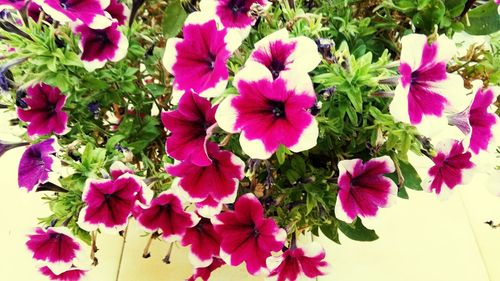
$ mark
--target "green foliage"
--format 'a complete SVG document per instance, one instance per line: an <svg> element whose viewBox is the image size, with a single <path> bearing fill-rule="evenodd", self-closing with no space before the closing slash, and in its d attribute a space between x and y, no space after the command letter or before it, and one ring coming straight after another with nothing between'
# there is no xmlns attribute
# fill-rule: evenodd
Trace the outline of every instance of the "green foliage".
<svg viewBox="0 0 500 281"><path fill-rule="evenodd" d="M498 5L491 1L487 3L480 6L469 11L468 16L469 24L465 27L465 31L470 34L475 35L487 35L496 32L500 30L500 17L497 10Z"/></svg>
<svg viewBox="0 0 500 281"><path fill-rule="evenodd" d="M374 230L371 230L367 228L363 225L361 220L358 218L353 221L353 222L349 224L342 221L340 221L339 225L339 229L349 238L353 240L360 241L373 241L378 239L378 235L376 234Z"/></svg>
<svg viewBox="0 0 500 281"><path fill-rule="evenodd" d="M185 11L180 2L181 1L175 0L177 1L169 1L167 8L164 13L162 25L163 33L165 38L169 38L174 37L179 33L187 16Z"/></svg>

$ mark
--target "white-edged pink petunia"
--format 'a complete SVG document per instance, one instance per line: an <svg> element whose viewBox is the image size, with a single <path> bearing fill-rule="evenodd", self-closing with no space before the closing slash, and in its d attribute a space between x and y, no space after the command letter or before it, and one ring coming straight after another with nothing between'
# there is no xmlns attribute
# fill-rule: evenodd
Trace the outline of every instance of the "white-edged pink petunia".
<svg viewBox="0 0 500 281"><path fill-rule="evenodd" d="M162 122L165 127L170 133L166 141L166 150L169 156L178 160L187 161L199 166L208 166L213 162L208 155L207 150L207 142L214 124L216 123L215 114L217 106L212 106L208 100L190 91L184 94L179 101L177 109L170 111L161 113Z"/></svg>
<svg viewBox="0 0 500 281"><path fill-rule="evenodd" d="M283 71L276 80L264 65L251 63L236 74L233 84L237 89L240 95L227 97L219 106L216 115L217 124L224 130L231 133L240 133L240 143L244 152L252 158L259 159L269 159L281 144L295 152L307 150L316 145L319 131L317 121L308 110L316 103L316 95L310 77L299 71Z"/></svg>
<svg viewBox="0 0 500 281"><path fill-rule="evenodd" d="M66 96L57 88L43 83L39 83L26 88L26 97L22 99L28 107L26 108L17 108L17 114L19 119L28 123L28 127L27 131L29 136L44 135L50 134L52 133L60 135L67 133L68 129L67 125L68 121L68 114L62 110L66 101Z"/></svg>
<svg viewBox="0 0 500 281"><path fill-rule="evenodd" d="M108 61L116 62L122 60L127 54L129 43L127 38L118 28L118 22L114 21L109 27L102 29L93 29L81 24L75 28L75 32L79 33L81 36L79 43L79 47L82 52L80 56L84 66L89 71L94 71L95 69L102 68L106 63Z"/></svg>
<svg viewBox="0 0 500 281"><path fill-rule="evenodd" d="M209 219L201 218L196 225L186 230L186 232L183 236L181 242L182 246L189 246L189 253L188 257L192 265L196 268L208 267L219 255L220 245L220 235L215 231L213 226Z"/></svg>
<svg viewBox="0 0 500 281"><path fill-rule="evenodd" d="M260 63L269 69L272 74L273 78L277 78L282 71L291 70L301 71L305 73L312 71L321 61L321 55L319 54L317 45L312 39L302 36L290 38L289 32L285 29L280 29L257 42L254 46L255 47L247 61L246 64L253 63Z"/></svg>
<svg viewBox="0 0 500 281"><path fill-rule="evenodd" d="M39 272L48 278L53 281L79 281L85 275L88 270L82 269L81 269L74 267L65 271L60 273L56 273L51 270L48 266L44 266L39 269Z"/></svg>
<svg viewBox="0 0 500 281"><path fill-rule="evenodd" d="M470 161L472 155L471 152L465 150L463 143L457 140L446 140L439 143L436 147L437 154L433 157L432 161L434 162L433 166L428 170L428 177L422 181L422 185L423 189L429 192L433 192L445 198L451 194L451 191L459 185L465 184L470 181L472 174L472 170L475 166L473 162Z"/></svg>
<svg viewBox="0 0 500 281"><path fill-rule="evenodd" d="M25 4L25 0L0 0L0 11L4 9L11 9L20 10L23 8Z"/></svg>
<svg viewBox="0 0 500 281"><path fill-rule="evenodd" d="M51 138L32 145L27 148L21 157L18 169L18 184L20 188L25 188L29 192L34 190L39 184L46 183L49 178L49 172L53 172L53 166L57 159L55 156L56 151L55 146L55 139Z"/></svg>
<svg viewBox="0 0 500 281"><path fill-rule="evenodd" d="M447 73L446 67L448 62L456 53L455 43L444 35L439 36L436 41L428 44L428 38L421 34L411 34L402 38L402 47L399 71L401 75L399 84L396 88L394 98L390 105L390 112L397 120L415 125L423 133L434 132L448 125L444 117L445 110L463 107L467 91L464 87L463 79L457 74Z"/></svg>
<svg viewBox="0 0 500 281"><path fill-rule="evenodd" d="M301 247L291 248L287 250L281 255L276 257L272 256L267 259L267 265L270 271L270 273L266 280L286 281L309 280L316 280L317 277L328 274L329 265L325 260L325 252L321 245L315 241Z"/></svg>
<svg viewBox="0 0 500 281"><path fill-rule="evenodd" d="M204 97L215 97L222 94L227 85L229 74L228 69L226 64L232 53L239 46L240 41L228 34L227 29L220 29L215 21L206 14L199 12L194 12L189 15L184 24L183 31L184 38L172 38L167 41L163 58L163 64L169 73L175 76L174 85L174 104L178 101L181 95L186 91L192 91Z"/></svg>
<svg viewBox="0 0 500 281"><path fill-rule="evenodd" d="M483 151L488 151L495 148L495 140L499 137L500 123L499 117L495 114L496 108L494 104L497 98L499 92L498 87L490 87L485 89L479 88L476 91L472 103L464 111L448 116L448 121L450 125L454 125L468 137L467 141L469 142L469 150L475 154L477 154Z"/></svg>
<svg viewBox="0 0 500 281"><path fill-rule="evenodd" d="M339 188L337 202L335 208L335 213L337 217L348 222L352 222L357 216L362 217L375 217L380 207L389 207L397 196L398 187L391 179L383 175L395 172L395 167L392 159L388 156L379 157L371 159L363 163L362 159L343 160L338 163L339 174L338 181Z"/></svg>
<svg viewBox="0 0 500 281"><path fill-rule="evenodd" d="M218 258L214 258L211 264L205 267L195 268L193 275L185 281L195 281L199 280L200 277L202 281L209 281L212 272L221 267L226 264L225 263L222 259Z"/></svg>
<svg viewBox="0 0 500 281"><path fill-rule="evenodd" d="M159 231L162 235L162 238L167 241L175 241L180 240L185 233L187 229L197 224L200 218L193 213L184 211L184 207L179 197L169 191L165 191L151 201L150 205L146 207L136 206L134 211L134 215L137 221L142 227L148 231L153 232Z"/></svg>
<svg viewBox="0 0 500 281"><path fill-rule="evenodd" d="M91 28L102 29L110 26L112 22L110 18L107 17L104 10L109 4L111 0L32 0L37 4L41 6L45 13L46 13L54 20L64 23L69 22L78 23L80 22Z"/></svg>
<svg viewBox="0 0 500 281"><path fill-rule="evenodd" d="M86 206L80 212L78 223L81 228L88 231L99 229L110 232L117 232L124 229L128 222L128 218L132 215L133 208L141 203L146 204L150 202L144 196L146 188L140 179L131 173L124 171L124 167L115 164L115 167L112 166L111 173L116 176L120 175L116 178L108 179L88 179L85 184L82 195L82 199ZM123 174L119 175L121 171Z"/></svg>
<svg viewBox="0 0 500 281"><path fill-rule="evenodd" d="M210 142L207 145L208 156L212 159L212 163L208 166L200 167L188 161L182 161L176 164L167 166L166 171L171 175L177 177L172 185L176 192L180 194L190 202L200 203L209 198L214 201L227 204L235 201L239 182L244 176L244 162L230 151L220 150L217 144Z"/></svg>
<svg viewBox="0 0 500 281"><path fill-rule="evenodd" d="M128 7L124 4L120 2L117 0L110 0L110 3L105 10L111 17L117 21L119 25L124 25L125 23L128 19L130 15L130 11Z"/></svg>
<svg viewBox="0 0 500 281"><path fill-rule="evenodd" d="M253 275L268 273L266 259L270 256L272 252L277 252L281 250L287 237L286 231L278 227L276 223L273 219L264 217L264 210L261 204L255 195L248 193L238 198L234 206L234 211L225 211L213 218L212 221L215 230L222 238L221 243L220 256L228 265L237 266L244 262L249 273Z"/></svg>
<svg viewBox="0 0 500 281"><path fill-rule="evenodd" d="M225 28L231 29L237 31L241 36L243 38L247 37L250 31L252 25L254 25L259 15L272 4L267 0L201 0L200 5L201 11L215 17Z"/></svg>
<svg viewBox="0 0 500 281"><path fill-rule="evenodd" d="M50 268L52 272L59 274L68 270L72 267L76 259L82 259L82 253L84 253L82 246L74 237L67 228L59 227L51 227L46 230L38 227L33 234L28 235L29 239L26 243L27 248L32 254L32 258L36 261L41 262Z"/></svg>

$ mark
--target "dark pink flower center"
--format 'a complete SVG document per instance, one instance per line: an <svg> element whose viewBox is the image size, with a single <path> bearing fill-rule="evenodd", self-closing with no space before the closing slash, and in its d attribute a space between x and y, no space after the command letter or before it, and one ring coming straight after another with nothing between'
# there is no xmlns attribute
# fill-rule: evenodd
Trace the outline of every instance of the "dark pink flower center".
<svg viewBox="0 0 500 281"><path fill-rule="evenodd" d="M239 13L245 13L245 15L248 11L248 9L246 9L245 4L246 0L230 0L227 7L230 9L235 16Z"/></svg>
<svg viewBox="0 0 500 281"><path fill-rule="evenodd" d="M273 78L273 79L277 79L281 71L285 70L285 63L279 59L273 58L270 64L269 68L272 74Z"/></svg>
<svg viewBox="0 0 500 281"><path fill-rule="evenodd" d="M285 103L281 101L279 101L269 100L268 103L271 108L272 113L276 119L282 119L286 118L285 109Z"/></svg>

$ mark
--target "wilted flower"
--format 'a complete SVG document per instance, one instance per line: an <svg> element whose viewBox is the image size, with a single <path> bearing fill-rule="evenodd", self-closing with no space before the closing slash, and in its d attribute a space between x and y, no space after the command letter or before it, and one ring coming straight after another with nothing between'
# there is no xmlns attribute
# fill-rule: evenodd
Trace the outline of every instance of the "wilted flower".
<svg viewBox="0 0 500 281"><path fill-rule="evenodd" d="M226 263L235 266L236 266L246 261L246 267L249 273L254 275L263 273L267 273L266 259L271 256L271 252L276 252L281 250L287 237L285 230L278 227L273 219L264 217L264 210L258 199L253 194L249 193L240 197L236 202L234 207L234 211L226 211L216 216L212 220L215 230L222 238L221 243L220 256Z"/></svg>
<svg viewBox="0 0 500 281"><path fill-rule="evenodd" d="M30 146L26 150L21 157L18 170L18 184L20 188L25 188L29 191L32 191L38 184L48 182L48 173L52 171L52 167L55 161L55 157L53 155L56 151L54 145L55 140L51 138Z"/></svg>
<svg viewBox="0 0 500 281"><path fill-rule="evenodd" d="M65 104L66 98L57 87L53 87L42 83L31 86L26 89L26 97L22 100L28 105L27 109L18 108L17 111L18 116L21 120L29 123L27 131L29 136L40 135L44 135L54 133L60 135L66 133L67 131L68 114L62 110Z"/></svg>
<svg viewBox="0 0 500 281"><path fill-rule="evenodd" d="M321 57L317 50L317 47L315 43L312 39L302 36L294 38L289 38L289 32L285 29L281 29L265 37L256 43L255 44L255 49L251 54L246 64L253 63L260 63L269 69L274 79L276 79L282 71L291 70L301 71L305 73L314 70L321 61Z"/></svg>
<svg viewBox="0 0 500 281"><path fill-rule="evenodd" d="M118 62L126 56L129 44L127 37L123 33L118 30L118 22L114 21L109 27L99 30L90 28L84 25L77 26L74 31L81 34L79 45L82 52L81 59L85 67L88 71L92 71L96 69L101 68L105 65L107 61Z"/></svg>
<svg viewBox="0 0 500 281"><path fill-rule="evenodd" d="M307 150L316 145L318 134L318 124L308 110L316 103L316 97L312 83L309 77L302 72L292 71L282 72L278 79L274 80L270 71L261 64L249 64L244 69L237 73L233 82L240 95L226 98L220 105L216 113L216 119L219 126L224 130L231 133L240 133L240 143L244 152L252 158L257 159L267 159L282 145L295 152Z"/></svg>
<svg viewBox="0 0 500 281"><path fill-rule="evenodd" d="M398 186L391 180L383 175L395 172L395 167L393 162L389 156L381 156L383 157L374 158L363 163L362 159L343 160L338 163L339 174L338 181L339 191L335 211L336 216L349 222L353 221L357 216L364 217L372 217L376 215L380 207L388 207L397 196Z"/></svg>
<svg viewBox="0 0 500 281"><path fill-rule="evenodd" d="M57 21L65 23L68 22L72 22L76 23L81 22L85 25L91 27L89 28L102 29L111 25L111 20L105 14L104 10L109 4L111 0L32 0L37 4L41 6L44 11L52 18Z"/></svg>

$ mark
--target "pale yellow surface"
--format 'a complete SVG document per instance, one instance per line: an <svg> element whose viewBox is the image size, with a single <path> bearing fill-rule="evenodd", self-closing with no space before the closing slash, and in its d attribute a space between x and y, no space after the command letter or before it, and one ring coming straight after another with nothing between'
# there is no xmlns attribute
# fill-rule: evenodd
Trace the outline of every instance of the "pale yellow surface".
<svg viewBox="0 0 500 281"><path fill-rule="evenodd" d="M492 196L483 188L480 177L470 185L455 193L449 200L442 202L430 194L419 192L410 192L411 200L399 200L395 206L382 210L377 218L366 223L375 228L380 237L378 241L366 243L352 241L342 236L342 246L324 239L320 239L327 251L327 257L332 266L332 274L319 280L326 281L500 281L500 229L492 229L483 223L491 219L500 223L500 198ZM26 235L36 224L36 218L47 214L47 206L43 205L39 194L29 194L17 188L17 167L22 148L6 153L0 160L0 167L2 182L2 192L0 208L0 221L2 225L0 229L0 281L40 281L45 279L37 273L35 265L25 247ZM119 236L100 235L98 239L98 250L99 265L90 272L85 280L98 281L118 280L123 281L181 281L190 275L192 270L187 259L186 250L174 245L170 266L161 261L168 248L168 244L160 241L155 241L151 248L151 258L142 259L142 251L147 241L147 237L143 237L144 232L134 223L129 226L126 242ZM258 278L248 277L243 268L227 268L214 272L213 281L232 281L263 280ZM123 257L120 264L122 249Z"/></svg>

